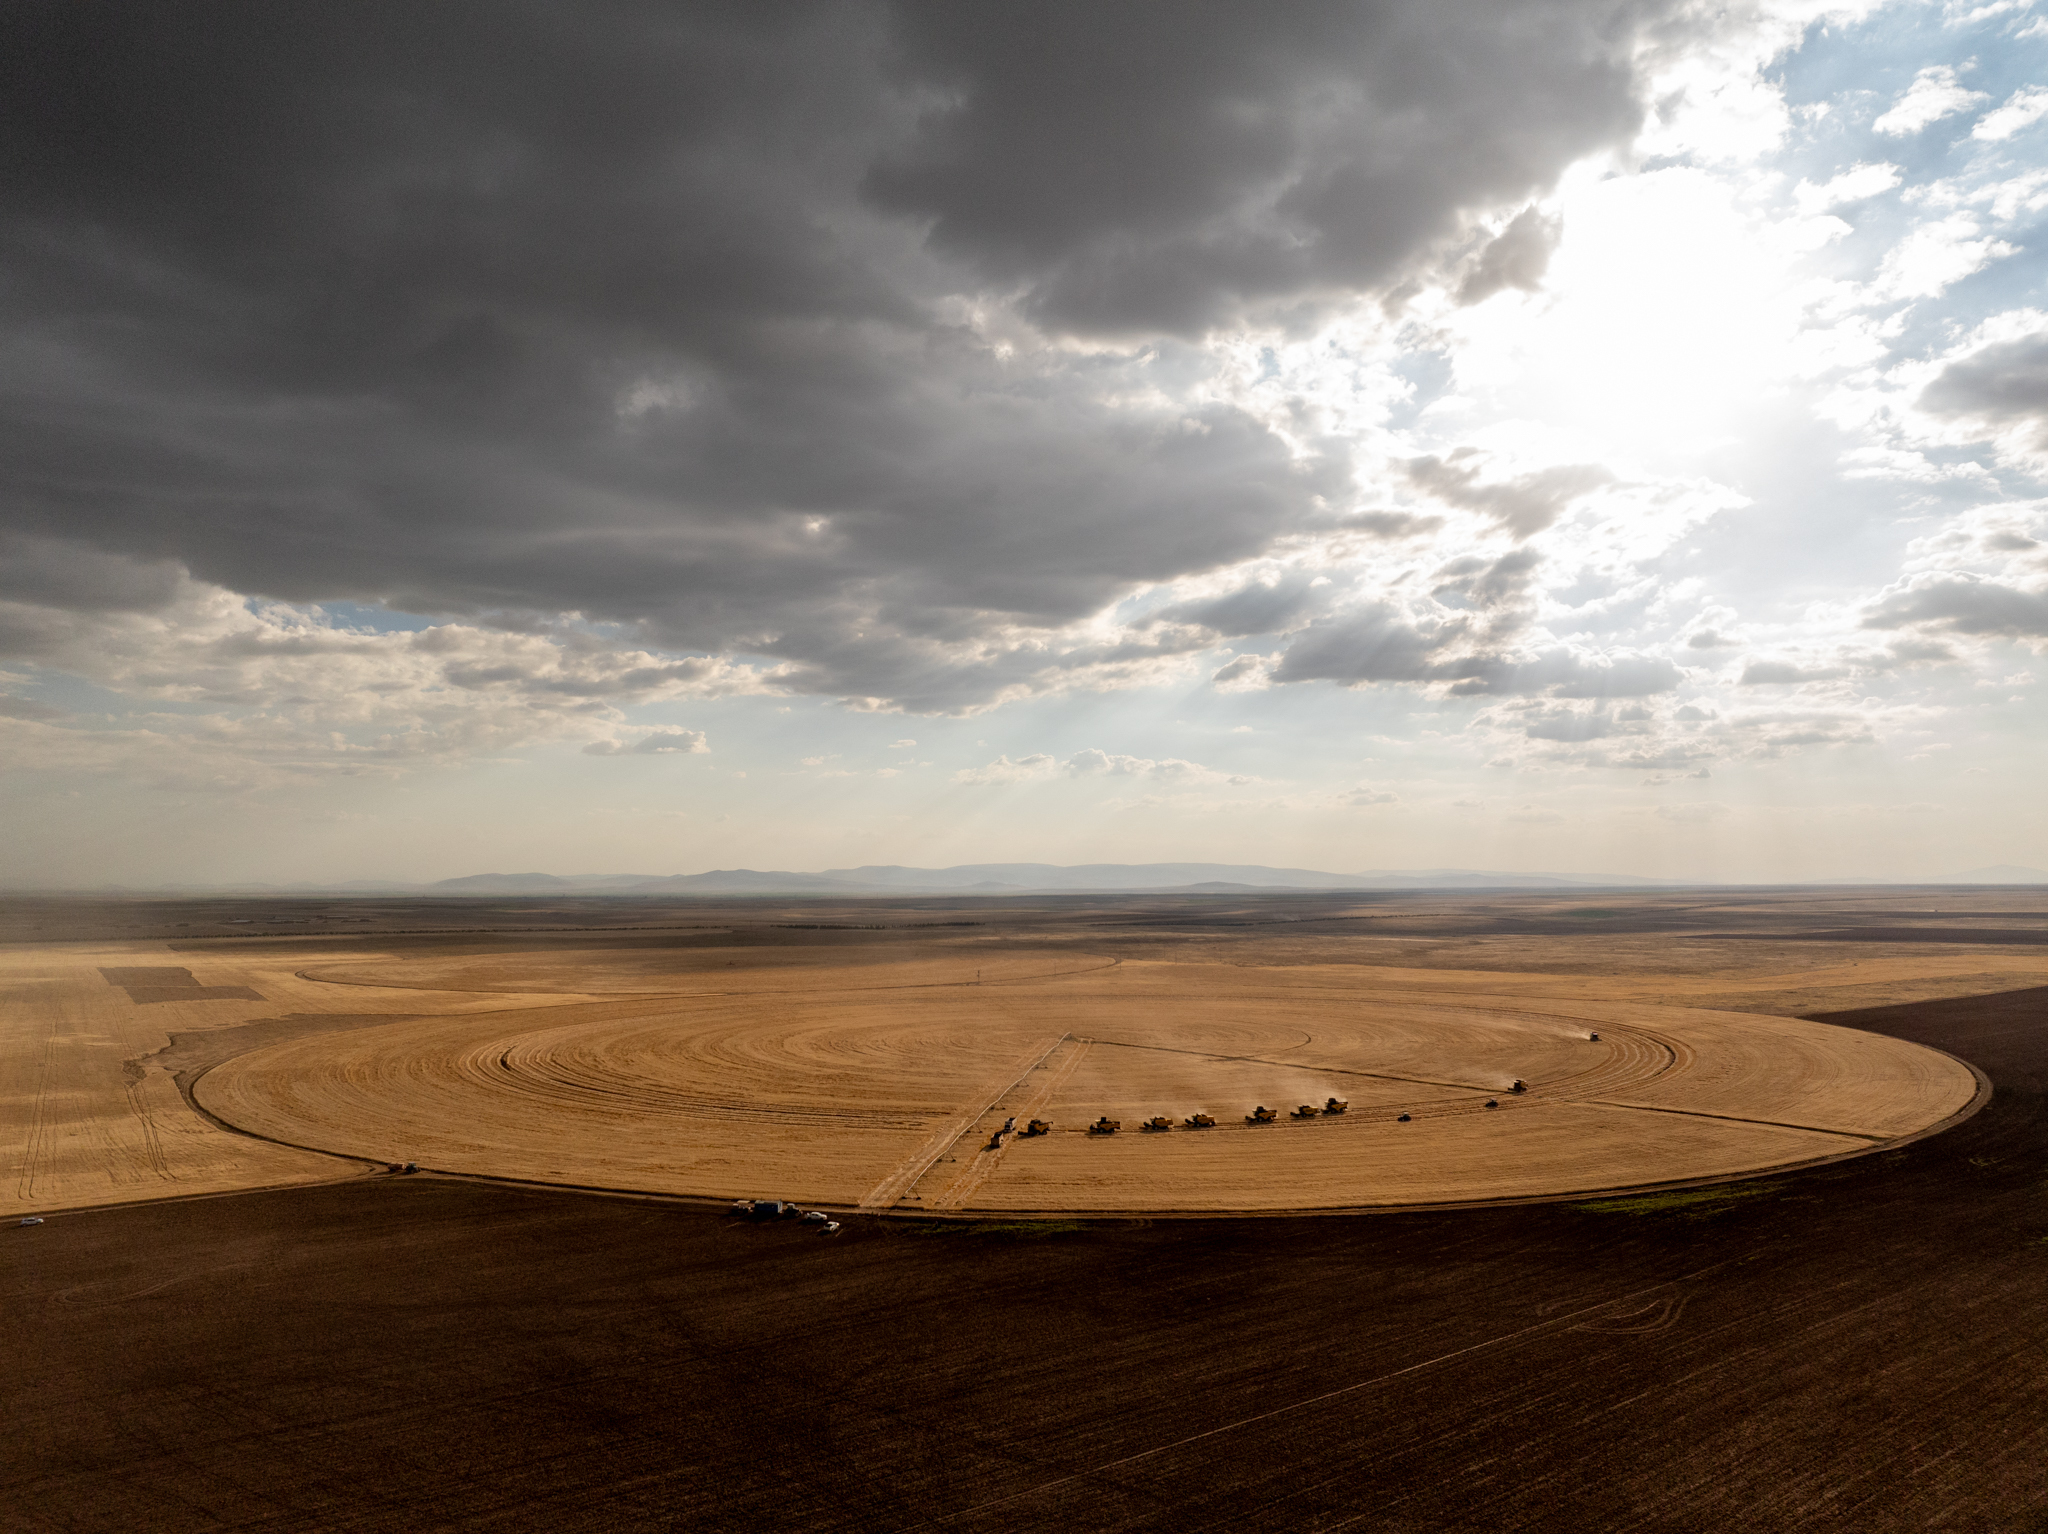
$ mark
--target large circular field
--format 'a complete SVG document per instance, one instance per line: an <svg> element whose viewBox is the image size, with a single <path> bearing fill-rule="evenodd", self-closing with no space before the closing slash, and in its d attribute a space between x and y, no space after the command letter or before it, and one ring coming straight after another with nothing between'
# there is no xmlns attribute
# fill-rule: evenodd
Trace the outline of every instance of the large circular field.
<svg viewBox="0 0 2048 1534"><path fill-rule="evenodd" d="M1118 964L1068 956L969 970L958 962L733 972L718 989L621 995L619 979L554 961L546 984L501 963L500 978L523 1005L319 1033L227 1060L198 1081L196 1099L225 1123L296 1145L475 1174L709 1197L765 1196L876 1210L1184 1213L1376 1208L1565 1195L1738 1176L1869 1151L1942 1125L1974 1104L1979 1078L1949 1056L1904 1042L1798 1019L1647 1005L1590 980L1370 969ZM478 991L481 979L394 962L303 976L340 985ZM1050 1120L1049 1135L997 1138L1010 1118ZM1334 1097L1349 1102L1343 1115L1289 1116ZM1117 1135L1084 1132L1100 1116L1122 1120ZM1281 1110L1273 1124L1244 1122L1257 1105ZM1140 1131L1157 1114L1174 1127ZM1216 1127L1185 1127L1200 1112Z"/></svg>

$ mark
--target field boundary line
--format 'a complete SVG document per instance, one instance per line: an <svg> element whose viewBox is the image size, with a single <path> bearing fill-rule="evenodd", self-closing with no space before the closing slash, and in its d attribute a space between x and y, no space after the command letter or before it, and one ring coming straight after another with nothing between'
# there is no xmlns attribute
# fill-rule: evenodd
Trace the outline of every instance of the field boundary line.
<svg viewBox="0 0 2048 1534"><path fill-rule="evenodd" d="M1782 1128L1864 1141L1874 1144L1888 1143L1893 1137L1848 1130L1756 1118L1745 1116L1588 1097L1571 1100L1574 1105L1597 1107L1629 1112L1650 1112L1709 1119L1728 1122Z"/></svg>

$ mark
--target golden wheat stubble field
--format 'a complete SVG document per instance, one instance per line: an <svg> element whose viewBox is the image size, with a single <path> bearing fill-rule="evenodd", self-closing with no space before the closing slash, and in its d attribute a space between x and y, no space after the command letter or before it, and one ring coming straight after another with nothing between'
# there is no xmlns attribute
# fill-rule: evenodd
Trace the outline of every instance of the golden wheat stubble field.
<svg viewBox="0 0 2048 1534"><path fill-rule="evenodd" d="M484 938L455 953L353 944L51 944L0 952L0 1151L16 1174L0 1190L6 1212L357 1175L391 1160L459 1173L703 1197L773 1196L868 1210L1142 1213L1367 1208L1545 1196L1745 1174L1868 1150L1937 1125L1970 1105L1979 1087L1968 1068L1921 1047L1760 1011L1772 995L1924 987L1995 968L2018 984L2048 967L2031 954L1861 948L1856 959L1766 953L1654 975L1629 968L1630 940L1615 938L1593 974L1360 963L1255 964L1256 940L1168 961L1062 946L874 935L890 948L777 948L707 937L689 952ZM995 1137L1006 1119L1052 1121L1044 1137ZM1289 1116L1334 1096L1350 1103L1344 1115ZM1276 1124L1246 1125L1254 1104L1281 1110ZM1103 1114L1123 1123L1114 1137L1084 1133ZM1751 1011L1716 1008L1731 993Z"/></svg>
<svg viewBox="0 0 2048 1534"><path fill-rule="evenodd" d="M309 1036L240 1055L200 1080L197 1100L220 1119L281 1140L472 1174L712 1197L769 1196L876 1210L1106 1212L1334 1209L1524 1197L1735 1175L1868 1150L1959 1113L1978 1091L1969 1069L1920 1047L1809 1022L1642 1003L1548 977L1306 966L1280 970L1101 959L1070 953L977 967L952 959L801 973L728 970L716 992L597 998L593 975L577 1001ZM347 967L335 981L395 983L402 964ZM1050 1135L996 1138L1005 1121L1050 1120ZM1350 1104L1342 1115L1290 1116L1334 1096ZM1257 1104L1282 1110L1272 1125L1243 1121ZM1123 1124L1113 1137L1086 1132L1103 1115Z"/></svg>
<svg viewBox="0 0 2048 1534"><path fill-rule="evenodd" d="M172 1040L228 1035L263 1020L336 1017L335 990L294 973L302 959L237 952L211 956L177 952L160 942L11 945L0 949L0 1215L332 1179L362 1173L361 1165L243 1135L210 1122L185 1101L169 1067ZM415 991L357 988L348 993L346 1011L359 1022L418 1010ZM479 999L450 997L444 1007L476 1006Z"/></svg>

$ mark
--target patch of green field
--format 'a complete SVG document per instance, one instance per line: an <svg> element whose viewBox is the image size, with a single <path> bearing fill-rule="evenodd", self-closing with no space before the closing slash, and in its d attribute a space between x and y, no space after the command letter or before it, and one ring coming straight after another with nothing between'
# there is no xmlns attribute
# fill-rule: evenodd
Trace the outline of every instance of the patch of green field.
<svg viewBox="0 0 2048 1534"><path fill-rule="evenodd" d="M1775 1192L1783 1185L1775 1183L1736 1184L1694 1189L1684 1189L1620 1198L1593 1201L1572 1206L1577 1211L1600 1214L1643 1215L1674 1214L1689 1218L1700 1218L1721 1212L1754 1198Z"/></svg>

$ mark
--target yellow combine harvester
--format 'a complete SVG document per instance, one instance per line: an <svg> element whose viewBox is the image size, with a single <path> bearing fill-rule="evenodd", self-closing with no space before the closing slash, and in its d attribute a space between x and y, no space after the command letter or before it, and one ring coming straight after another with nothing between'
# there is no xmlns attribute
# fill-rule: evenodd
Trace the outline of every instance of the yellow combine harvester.
<svg viewBox="0 0 2048 1534"><path fill-rule="evenodd" d="M1245 1119L1246 1124L1270 1124L1276 1122L1278 1117L1278 1111L1261 1106L1257 1106Z"/></svg>
<svg viewBox="0 0 2048 1534"><path fill-rule="evenodd" d="M1303 1104L1289 1114L1291 1118L1299 1120L1311 1119L1317 1116L1320 1110L1310 1104Z"/></svg>
<svg viewBox="0 0 2048 1534"><path fill-rule="evenodd" d="M1053 1127L1051 1121L1033 1118L1021 1133L1023 1137L1036 1137L1048 1134Z"/></svg>
<svg viewBox="0 0 2048 1534"><path fill-rule="evenodd" d="M1120 1120L1113 1120L1103 1116L1088 1127L1087 1133L1095 1135L1109 1135L1118 1132L1121 1127Z"/></svg>
<svg viewBox="0 0 2048 1534"><path fill-rule="evenodd" d="M1172 1122L1169 1116L1159 1115L1149 1119L1140 1126L1143 1132L1165 1132L1171 1130Z"/></svg>
<svg viewBox="0 0 2048 1534"><path fill-rule="evenodd" d="M1184 1126L1189 1129L1201 1129L1215 1126L1216 1120L1211 1114L1198 1112L1184 1120Z"/></svg>
<svg viewBox="0 0 2048 1534"><path fill-rule="evenodd" d="M1348 1111L1348 1100L1340 1099L1333 1096L1328 1099L1322 1111L1326 1115L1333 1115L1342 1114Z"/></svg>

